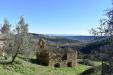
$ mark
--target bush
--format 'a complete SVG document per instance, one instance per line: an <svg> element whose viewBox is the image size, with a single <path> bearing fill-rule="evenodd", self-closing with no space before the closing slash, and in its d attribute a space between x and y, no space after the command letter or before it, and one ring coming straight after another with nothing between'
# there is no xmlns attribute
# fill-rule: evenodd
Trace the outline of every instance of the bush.
<svg viewBox="0 0 113 75"><path fill-rule="evenodd" d="M93 67L86 70L82 73L79 75L101 75L101 66L95 66L97 67Z"/></svg>
<svg viewBox="0 0 113 75"><path fill-rule="evenodd" d="M91 60L87 59L84 59L78 62L81 64L87 65L90 66L94 66L94 64Z"/></svg>

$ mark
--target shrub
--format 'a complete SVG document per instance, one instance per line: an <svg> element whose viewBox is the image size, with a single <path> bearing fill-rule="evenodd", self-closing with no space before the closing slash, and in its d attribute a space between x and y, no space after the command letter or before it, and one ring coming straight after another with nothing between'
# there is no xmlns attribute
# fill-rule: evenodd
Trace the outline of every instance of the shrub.
<svg viewBox="0 0 113 75"><path fill-rule="evenodd" d="M87 59L84 59L78 62L81 64L87 65L90 66L94 66L94 64L91 60Z"/></svg>

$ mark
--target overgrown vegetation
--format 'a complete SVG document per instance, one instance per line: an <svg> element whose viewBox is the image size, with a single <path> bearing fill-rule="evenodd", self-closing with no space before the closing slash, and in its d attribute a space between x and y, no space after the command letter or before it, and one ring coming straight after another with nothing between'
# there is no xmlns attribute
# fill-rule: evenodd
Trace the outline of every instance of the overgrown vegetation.
<svg viewBox="0 0 113 75"><path fill-rule="evenodd" d="M66 67L62 68L53 68L45 66L43 66L35 64L32 63L24 60L17 57L17 58L13 64L4 65L0 64L0 75L10 75L8 74L13 75L71 75L69 74L73 75L77 75L81 73L89 68L89 66L85 65L81 65L80 63L77 67L73 68Z"/></svg>

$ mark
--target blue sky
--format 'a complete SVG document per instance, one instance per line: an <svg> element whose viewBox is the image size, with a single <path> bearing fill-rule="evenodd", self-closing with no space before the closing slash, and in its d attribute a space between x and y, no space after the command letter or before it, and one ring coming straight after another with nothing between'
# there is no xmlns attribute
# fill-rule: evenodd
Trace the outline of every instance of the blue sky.
<svg viewBox="0 0 113 75"><path fill-rule="evenodd" d="M23 15L26 21L29 25L29 28L30 32L34 33L49 34L65 34L82 35L89 35L89 34L88 30L92 27L95 27L98 23L100 18L101 20L102 16L103 18L104 10L111 7L111 0L0 0L0 24L2 24L3 19L6 18L10 21L10 23L14 25L18 22L19 16Z"/></svg>

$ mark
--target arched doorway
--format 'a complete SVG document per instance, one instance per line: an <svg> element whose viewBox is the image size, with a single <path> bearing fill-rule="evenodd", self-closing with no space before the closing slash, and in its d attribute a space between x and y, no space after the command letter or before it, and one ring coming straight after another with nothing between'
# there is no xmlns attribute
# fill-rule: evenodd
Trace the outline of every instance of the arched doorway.
<svg viewBox="0 0 113 75"><path fill-rule="evenodd" d="M59 62L58 64L57 62L54 66L54 67L59 68L60 66Z"/></svg>
<svg viewBox="0 0 113 75"><path fill-rule="evenodd" d="M68 62L67 65L67 67L72 67L72 62Z"/></svg>

